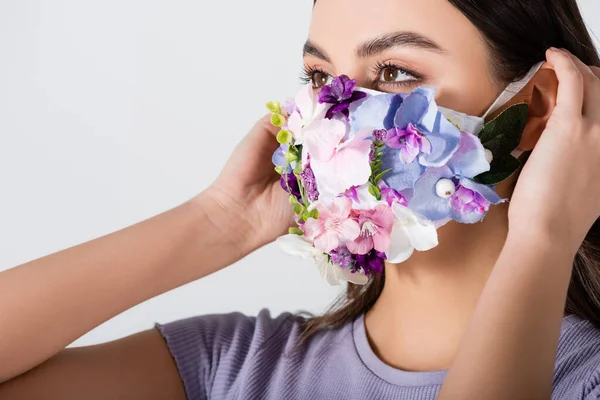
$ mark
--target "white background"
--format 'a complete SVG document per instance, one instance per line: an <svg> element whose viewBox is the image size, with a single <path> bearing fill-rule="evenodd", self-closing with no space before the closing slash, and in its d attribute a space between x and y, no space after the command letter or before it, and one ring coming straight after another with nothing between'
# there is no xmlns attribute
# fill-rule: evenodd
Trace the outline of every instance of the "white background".
<svg viewBox="0 0 600 400"><path fill-rule="evenodd" d="M262 0L258 1L124 0L89 1L67 0L0 0L0 271L111 232L147 218L184 202L211 184L233 148L265 110L264 102L287 97L296 92L301 64L301 50L308 28L313 1ZM80 345L110 340L151 327L154 322L165 322L197 314L240 311L253 315L266 306L273 312L307 310L320 313L338 293L319 278L315 267L282 254L276 246L268 246L229 268L137 306L95 329L74 343ZM591 29L600 35L600 0L581 0L581 5ZM246 105L235 114L231 113L231 104Z"/></svg>

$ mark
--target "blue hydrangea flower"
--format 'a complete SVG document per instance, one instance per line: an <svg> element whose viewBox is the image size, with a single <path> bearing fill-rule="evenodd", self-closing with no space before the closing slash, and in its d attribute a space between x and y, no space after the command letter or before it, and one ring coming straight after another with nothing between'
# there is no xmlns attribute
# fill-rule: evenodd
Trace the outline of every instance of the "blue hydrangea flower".
<svg viewBox="0 0 600 400"><path fill-rule="evenodd" d="M412 189L416 181L425 171L429 167L441 167L447 164L458 148L461 136L461 131L444 117L434 100L435 90L427 88L418 88L408 95L404 94L384 94L373 96L368 99L356 109L351 123L353 132L369 127L375 130L383 129L390 133L387 137L394 138L400 132L417 130L423 137L423 141L428 146L421 146L418 157L411 157L412 162L406 163L406 157L401 156L407 151L396 143L391 147L384 148L383 163L382 170L392 169L385 175L385 182L391 187L398 190Z"/></svg>
<svg viewBox="0 0 600 400"><path fill-rule="evenodd" d="M463 132L461 136L460 146L446 166L438 168L428 168L423 175L416 182L414 186L414 193L409 202L409 207L416 212L433 221L441 221L452 219L462 223L475 223L482 220L492 204L501 204L504 200L499 197L492 187L476 183L471 179L482 173L489 171L490 165L486 158L484 148L477 137L469 133Z"/></svg>

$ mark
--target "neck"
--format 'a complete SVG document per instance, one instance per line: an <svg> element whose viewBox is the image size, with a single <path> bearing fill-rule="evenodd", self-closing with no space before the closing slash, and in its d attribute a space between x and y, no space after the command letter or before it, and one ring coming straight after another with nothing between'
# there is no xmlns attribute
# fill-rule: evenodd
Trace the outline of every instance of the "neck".
<svg viewBox="0 0 600 400"><path fill-rule="evenodd" d="M372 347L383 361L397 368L412 371L426 371L446 369L450 366L480 295L503 246L508 232L508 204L492 207L483 222L471 226L452 222L439 229L439 247L427 252L416 253L406 262L400 265L386 265L386 277L384 289L372 310L366 316L365 323Z"/></svg>

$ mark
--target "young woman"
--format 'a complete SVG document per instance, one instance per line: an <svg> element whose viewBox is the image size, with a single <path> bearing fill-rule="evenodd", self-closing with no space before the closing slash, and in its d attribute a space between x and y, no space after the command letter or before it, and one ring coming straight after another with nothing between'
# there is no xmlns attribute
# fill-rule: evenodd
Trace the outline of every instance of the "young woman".
<svg viewBox="0 0 600 400"><path fill-rule="evenodd" d="M497 189L512 202L492 209L484 222L474 225L449 224L440 229L440 245L432 251L416 254L403 265L386 265L384 276L373 278L365 288L349 284L346 297L326 315L306 320L288 314L272 318L266 310L254 319L239 314L203 316L168 324L108 344L64 350L65 346L108 319L149 298L220 270L283 234L291 224L291 211L269 159L276 148L275 131L264 118L253 128L211 188L177 208L119 232L0 273L0 397L4 399L388 399L600 399L600 239L600 184L595 176L600 168L600 85L599 60L574 0L418 0L317 0L305 53L306 78L317 90L341 73L355 78L360 86L388 92L407 92L425 84L438 87L437 103L473 115L481 115L511 81L519 80L536 62L547 61L514 100L530 103L529 120L520 148L530 155L521 174ZM247 213L248 205L259 212Z"/></svg>

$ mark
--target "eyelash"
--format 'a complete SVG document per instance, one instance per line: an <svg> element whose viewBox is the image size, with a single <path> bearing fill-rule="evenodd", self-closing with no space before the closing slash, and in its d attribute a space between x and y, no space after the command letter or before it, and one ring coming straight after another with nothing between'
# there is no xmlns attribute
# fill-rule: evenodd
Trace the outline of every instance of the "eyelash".
<svg viewBox="0 0 600 400"><path fill-rule="evenodd" d="M421 81L425 78L420 74L403 68L391 62L378 62L371 70L372 74L377 77L372 86L377 89L378 88L386 87L392 90L397 89L404 88L412 86L416 83ZM315 74L319 73L328 76L332 76L320 68L304 65L300 78L302 83L307 84L313 82ZM379 80L384 70L393 69L412 78L404 81L394 82L383 82Z"/></svg>

